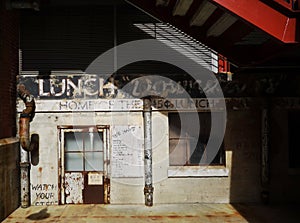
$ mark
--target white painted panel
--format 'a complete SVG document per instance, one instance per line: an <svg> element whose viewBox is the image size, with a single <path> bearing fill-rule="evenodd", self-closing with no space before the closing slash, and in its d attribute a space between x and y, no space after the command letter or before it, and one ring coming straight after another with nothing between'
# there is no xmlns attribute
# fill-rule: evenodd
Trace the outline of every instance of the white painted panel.
<svg viewBox="0 0 300 223"><path fill-rule="evenodd" d="M88 185L103 185L103 174L101 173L97 173L91 172L89 173L88 174Z"/></svg>
<svg viewBox="0 0 300 223"><path fill-rule="evenodd" d="M82 173L65 173L65 185L66 203L68 204L75 203L73 204L83 203L83 195L82 191L84 188L84 181Z"/></svg>
<svg viewBox="0 0 300 223"><path fill-rule="evenodd" d="M114 126L112 129L112 142L111 165L111 173L112 177L142 177L143 175L143 134L143 130L142 126L137 126L129 125L127 126Z"/></svg>
<svg viewBox="0 0 300 223"><path fill-rule="evenodd" d="M36 112L74 112L95 111L142 111L143 105L143 101L140 99L110 99L112 100L106 99L76 99L72 100L35 100L36 106ZM17 107L18 112L21 112L24 108L24 104L18 100Z"/></svg>

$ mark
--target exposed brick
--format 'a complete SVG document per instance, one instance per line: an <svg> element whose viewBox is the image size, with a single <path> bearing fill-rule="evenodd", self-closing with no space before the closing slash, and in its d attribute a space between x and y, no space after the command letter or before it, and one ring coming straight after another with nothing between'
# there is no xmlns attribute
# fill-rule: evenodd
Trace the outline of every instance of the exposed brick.
<svg viewBox="0 0 300 223"><path fill-rule="evenodd" d="M0 0L0 81L2 85L0 89L0 121L1 125L0 132L0 138L14 137L16 134L16 124L15 120L16 112L16 77L18 74L19 69L18 64L19 64L18 60L19 38L19 15L18 11L12 10L6 10L5 8L6 0Z"/></svg>

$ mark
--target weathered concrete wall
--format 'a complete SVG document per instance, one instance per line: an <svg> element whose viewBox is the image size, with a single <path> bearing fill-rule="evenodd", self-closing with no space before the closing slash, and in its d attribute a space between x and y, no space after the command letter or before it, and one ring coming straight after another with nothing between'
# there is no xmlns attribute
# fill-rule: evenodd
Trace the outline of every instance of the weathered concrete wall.
<svg viewBox="0 0 300 223"><path fill-rule="evenodd" d="M121 113L104 113L92 113L50 113L37 113L31 125L31 133L35 133L39 134L40 146L40 151L39 164L31 167L31 201L33 205L59 204L59 200L59 159L60 155L59 146L58 126L65 125L69 126L78 125L90 126L101 125L138 125L142 126L142 112L137 112L129 113L125 112ZM143 178L125 178L127 179L111 178L111 203L122 203L124 200L127 203L143 203Z"/></svg>
<svg viewBox="0 0 300 223"><path fill-rule="evenodd" d="M161 112L153 112L152 118L153 124L153 169L154 193L154 203L193 203L198 202L217 203L240 202L255 202L259 201L260 188L260 111L245 110L243 111L229 111L228 116L227 131L225 137L224 144L226 152L226 166L222 167L212 167L205 169L198 167L186 167L182 170L169 167L169 151L168 118L167 113ZM35 118L31 125L31 133L38 133L40 136L40 152L39 165L31 167L31 200L33 205L50 204L59 204L59 159L60 155L59 146L59 138L57 126L64 125L108 125L112 126L117 125L135 125L143 127L143 117L141 112L134 112L130 113L126 112L93 112L89 113L37 113ZM143 193L144 181L143 177L131 178L125 178L111 177L111 191L110 200L112 204L144 203L144 197ZM170 176L170 171L188 171L192 169L201 174L199 176L185 177Z"/></svg>
<svg viewBox="0 0 300 223"><path fill-rule="evenodd" d="M187 171L191 169L200 169L197 167L187 167L185 168L169 167L169 151L168 118L167 114L162 114L156 111L153 116L153 148L154 152L153 157L154 163L153 161L154 190L154 203L193 203L200 202L207 203L205 202L216 203L229 203L229 177L204 176L182 177L170 176L167 171L171 170L180 172L180 170ZM217 169L226 169L226 167L221 167Z"/></svg>
<svg viewBox="0 0 300 223"><path fill-rule="evenodd" d="M226 153L226 167L210 167L208 171L202 170L211 174L194 177L177 177L168 178L167 174L168 170L168 160L164 160L160 165L155 166L154 172L154 176L159 176L161 180L155 184L154 202L159 203L193 203L197 202L210 203L248 202L260 202L260 111L244 110L234 111L230 109L227 113L227 126L224 141L224 146ZM165 139L163 146L155 151L154 160L158 160L159 157L168 157L168 144ZM166 118L165 122L160 121L160 127L169 125ZM218 176L221 171L227 173L222 176Z"/></svg>
<svg viewBox="0 0 300 223"><path fill-rule="evenodd" d="M271 112L271 142L270 149L271 153L270 162L271 166L270 187L270 202L276 203L289 202L295 203L299 203L300 197L300 169L295 169L289 168L289 149L288 116L288 110L278 109L272 109Z"/></svg>
<svg viewBox="0 0 300 223"><path fill-rule="evenodd" d="M260 183L261 163L260 165L261 155L261 112L260 108L255 110L239 110L237 111L231 110L227 112L228 119L224 143L226 151L231 151L232 154L231 159L227 157L228 161L226 165L230 170L230 202L260 202L260 196L261 188Z"/></svg>
<svg viewBox="0 0 300 223"><path fill-rule="evenodd" d="M1 181L0 186L0 222L6 217L18 207L20 203L20 187L19 164L19 141L15 138L9 138L5 139L0 139L0 177Z"/></svg>

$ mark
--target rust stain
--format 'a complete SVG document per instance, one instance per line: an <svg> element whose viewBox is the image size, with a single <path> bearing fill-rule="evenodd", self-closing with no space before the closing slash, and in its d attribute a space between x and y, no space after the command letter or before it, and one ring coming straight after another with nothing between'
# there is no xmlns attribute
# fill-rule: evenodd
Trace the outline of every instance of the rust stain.
<svg viewBox="0 0 300 223"><path fill-rule="evenodd" d="M42 169L43 171L42 167L39 167L38 170L39 173L42 173Z"/></svg>
<svg viewBox="0 0 300 223"><path fill-rule="evenodd" d="M232 215L237 216L241 216L241 214L239 212L235 211L235 213L234 211Z"/></svg>
<svg viewBox="0 0 300 223"><path fill-rule="evenodd" d="M24 171L22 174L22 179L27 179L27 175Z"/></svg>
<svg viewBox="0 0 300 223"><path fill-rule="evenodd" d="M193 218L198 216L186 215L179 215L181 216L175 215L169 215L171 216L167 216L165 217L172 218Z"/></svg>
<svg viewBox="0 0 300 223"><path fill-rule="evenodd" d="M240 214L236 212L234 212L231 214L229 214L225 212L217 212L210 214L206 214L205 216L209 218L221 217L226 218L230 218L236 216L240 216Z"/></svg>
<svg viewBox="0 0 300 223"><path fill-rule="evenodd" d="M198 216L188 215L165 215L167 216L154 215L149 216L145 215L141 216L143 215L139 216L129 216L127 217L134 218L148 218L155 219L168 218L172 219L179 218L198 218Z"/></svg>
<svg viewBox="0 0 300 223"><path fill-rule="evenodd" d="M84 215L80 215L80 217L87 217L93 219L99 219L97 218L103 219L108 218L106 219L113 218L121 218L132 217L130 216L92 216ZM78 219L78 216L60 216L61 219L65 218L68 219Z"/></svg>
<svg viewBox="0 0 300 223"><path fill-rule="evenodd" d="M120 218L125 218L142 219L149 219L149 218L154 220L157 219L169 218L173 219L178 218L198 218L198 216L184 215L178 215L164 216L156 215L150 216L146 215L134 216L121 216L117 215L113 216L106 215L100 216L93 216L83 215L80 217L88 216L88 218L94 218L98 219L99 218L103 219ZM76 216L61 216L61 218L79 218Z"/></svg>

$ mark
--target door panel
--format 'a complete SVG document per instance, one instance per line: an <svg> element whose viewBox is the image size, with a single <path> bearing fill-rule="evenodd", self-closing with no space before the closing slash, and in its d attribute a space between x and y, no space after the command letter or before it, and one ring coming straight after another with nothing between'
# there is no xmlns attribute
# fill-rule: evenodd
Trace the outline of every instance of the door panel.
<svg viewBox="0 0 300 223"><path fill-rule="evenodd" d="M85 204L103 204L104 202L104 192L103 179L103 175L102 173L92 172L85 172L84 175L84 182L83 199ZM97 175L101 177L101 181L97 178L93 180L91 180L91 174L95 176L97 176Z"/></svg>
<svg viewBox="0 0 300 223"><path fill-rule="evenodd" d="M61 203L72 204L95 204L108 203L109 201L109 179L107 173L108 157L108 147L107 143L108 133L107 129L103 128L96 128L91 127L87 128L79 128L65 129L61 130L61 149L62 153L61 157L62 161L62 195L62 199Z"/></svg>

